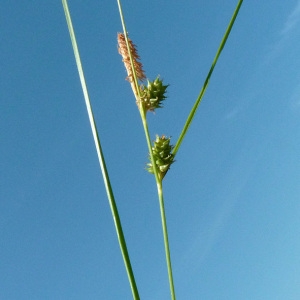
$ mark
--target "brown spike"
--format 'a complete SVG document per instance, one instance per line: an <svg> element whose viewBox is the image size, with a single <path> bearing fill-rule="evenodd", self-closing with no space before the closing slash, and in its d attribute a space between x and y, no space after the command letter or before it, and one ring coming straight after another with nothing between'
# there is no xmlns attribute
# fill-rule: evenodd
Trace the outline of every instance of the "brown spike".
<svg viewBox="0 0 300 300"><path fill-rule="evenodd" d="M123 59L124 64L127 71L128 75L126 79L131 83L134 81L133 78L133 72L131 67L130 58L127 47L124 34L120 33L118 33L118 38L117 36L118 44L118 50ZM144 71L143 72L143 67L141 62L139 62L140 58L137 52L136 46L134 45L132 41L128 38L129 46L131 53L135 70L137 78L142 81L146 78Z"/></svg>

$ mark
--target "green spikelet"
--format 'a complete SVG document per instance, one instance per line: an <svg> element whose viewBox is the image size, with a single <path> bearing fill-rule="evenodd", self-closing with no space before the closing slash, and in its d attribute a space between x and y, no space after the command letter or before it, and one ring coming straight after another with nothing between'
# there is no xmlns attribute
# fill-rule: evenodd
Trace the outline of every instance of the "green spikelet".
<svg viewBox="0 0 300 300"><path fill-rule="evenodd" d="M141 96L142 104L143 104L146 111L153 111L157 108L161 108L162 106L162 101L166 99L166 95L165 95L168 85L163 85L163 81L158 77L153 81L152 82L148 80L147 79L148 83L147 87L143 85L141 85Z"/></svg>
<svg viewBox="0 0 300 300"><path fill-rule="evenodd" d="M154 160L157 166L158 170L159 177L162 179L174 161L174 156L171 152L173 148L173 147L170 143L170 138L167 138L163 135L160 137L157 135L152 148L153 152ZM147 168L148 172L153 173L154 173L153 166L151 162L147 164Z"/></svg>

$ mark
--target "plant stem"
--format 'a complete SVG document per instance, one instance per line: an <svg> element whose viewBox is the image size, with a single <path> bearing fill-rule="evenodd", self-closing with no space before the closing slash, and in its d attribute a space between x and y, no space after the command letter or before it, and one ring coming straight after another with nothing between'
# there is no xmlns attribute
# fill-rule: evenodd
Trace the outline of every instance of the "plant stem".
<svg viewBox="0 0 300 300"><path fill-rule="evenodd" d="M169 283L170 287L171 297L172 300L176 300L175 293L172 271L171 261L169 247L167 228L165 213L163 196L162 183L162 179L159 178L157 166L153 156L152 145L149 133L147 121L146 116L146 112L143 105L139 105L139 110L143 125L145 136L152 165L157 186L158 196L160 205L160 209L163 231L165 251L167 263ZM140 100L140 91L137 78L135 69L129 45L127 32L120 0L117 0L118 4L121 21L125 38L128 51L130 58L131 66L133 73L134 80L131 84L133 92L138 103Z"/></svg>
<svg viewBox="0 0 300 300"><path fill-rule="evenodd" d="M171 296L171 299L174 300L176 299L173 279L172 270L171 260L169 246L167 227L165 212L163 194L162 179L159 178L158 173L157 166L153 156L153 153L150 139L149 134L146 118L144 111L141 111L141 116L145 133L147 143L154 172L156 182L160 208L161 219L163 232L164 242L165 253L166 257L168 274L169 283Z"/></svg>
<svg viewBox="0 0 300 300"><path fill-rule="evenodd" d="M159 199L161 218L163 231L164 241L166 259L167 263L168 273L169 283L171 295L171 299L174 300L176 299L172 271L171 259L170 254L168 236L167 225L165 211L164 204L163 191L162 184L162 180L160 180L157 184L158 195Z"/></svg>
<svg viewBox="0 0 300 300"><path fill-rule="evenodd" d="M113 192L108 173L105 161L103 152L101 146L100 139L98 134L96 125L93 114L92 107L90 102L86 83L82 66L78 48L74 31L68 7L67 0L62 0L62 1L69 30L72 44L76 62L80 79L87 109L91 128L101 169L104 182L114 222L115 227L117 234L120 247L131 288L132 293L135 300L140 300L139 295L134 276L130 261L125 239L123 232L121 223L116 203L114 197Z"/></svg>
<svg viewBox="0 0 300 300"><path fill-rule="evenodd" d="M229 24L220 44L210 69L204 83L199 95L195 102L195 103L189 115L181 133L175 146L172 152L175 156L181 144L194 117L196 111L204 95L209 83L210 78L213 72L219 57L225 45L232 28L238 14L240 8L242 4L243 0L239 0L239 1L234 12Z"/></svg>

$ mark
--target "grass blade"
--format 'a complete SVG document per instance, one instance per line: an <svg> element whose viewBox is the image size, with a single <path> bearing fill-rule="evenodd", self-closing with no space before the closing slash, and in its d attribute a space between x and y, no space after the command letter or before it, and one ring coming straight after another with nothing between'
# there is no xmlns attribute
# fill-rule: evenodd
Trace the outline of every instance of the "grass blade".
<svg viewBox="0 0 300 300"><path fill-rule="evenodd" d="M225 45L232 28L237 16L243 1L244 0L239 0L239 1L234 12L229 24L220 44L210 69L204 83L199 95L195 102L195 103L189 115L181 133L172 152L175 156L182 142L193 119L197 109L204 95L209 83L210 78L213 72L218 60L221 53Z"/></svg>
<svg viewBox="0 0 300 300"><path fill-rule="evenodd" d="M90 123L96 148L99 161L106 190L116 230L125 266L129 280L133 296L133 298L137 300L140 299L137 288L127 248L117 207L114 197L112 188L107 170L103 153L101 146L100 139L98 134L97 129L92 110L92 107L90 102L86 83L80 57L78 48L72 23L71 18L68 7L67 0L62 0L63 5L69 30L74 53L82 88L87 109Z"/></svg>

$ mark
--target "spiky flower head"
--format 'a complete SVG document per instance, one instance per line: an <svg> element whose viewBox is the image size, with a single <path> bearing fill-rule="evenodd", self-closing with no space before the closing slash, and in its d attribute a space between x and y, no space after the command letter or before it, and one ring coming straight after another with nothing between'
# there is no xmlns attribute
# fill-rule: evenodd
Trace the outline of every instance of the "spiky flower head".
<svg viewBox="0 0 300 300"><path fill-rule="evenodd" d="M153 81L151 81L147 80L147 87L143 85L142 84L140 88L141 90L141 98L142 104L143 104L146 111L153 111L157 108L161 108L162 106L162 101L166 99L166 90L168 86L169 85L164 85L162 80L158 77Z"/></svg>
<svg viewBox="0 0 300 300"><path fill-rule="evenodd" d="M122 33L118 33L118 38L117 36L118 44L118 50L120 55L122 56L125 67L128 75L126 79L131 83L134 81L133 71L131 65L130 57L127 46L124 34ZM136 45L128 38L129 46L133 63L137 78L142 81L147 78L146 77L143 68L142 63L138 60L140 60L140 58L137 51Z"/></svg>
<svg viewBox="0 0 300 300"><path fill-rule="evenodd" d="M156 164L159 177L160 177L161 180L169 169L171 165L174 161L174 156L171 152L173 148L173 147L170 143L170 138L168 138L163 135L160 137L156 134L156 139L152 148L153 153L153 157ZM150 158L150 163L147 164L147 168L148 172L153 173L154 173L153 166Z"/></svg>

